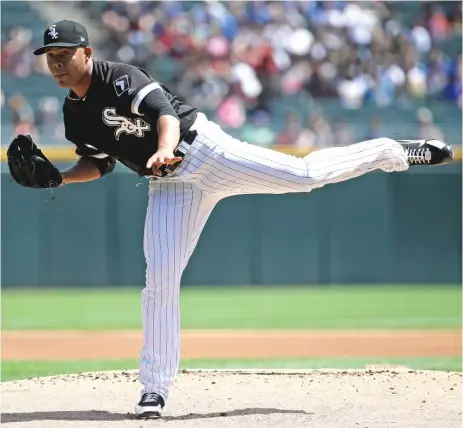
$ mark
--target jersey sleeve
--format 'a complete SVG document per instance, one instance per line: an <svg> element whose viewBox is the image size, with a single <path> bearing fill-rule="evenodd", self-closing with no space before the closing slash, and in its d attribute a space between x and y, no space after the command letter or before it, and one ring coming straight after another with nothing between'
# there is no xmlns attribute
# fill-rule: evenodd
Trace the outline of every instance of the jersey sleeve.
<svg viewBox="0 0 463 428"><path fill-rule="evenodd" d="M156 121L163 115L170 115L178 118L177 113L164 92L162 85L156 81L145 71L136 67L123 64L116 68L113 75L113 89L120 100L129 103L132 114L143 116L145 115Z"/></svg>

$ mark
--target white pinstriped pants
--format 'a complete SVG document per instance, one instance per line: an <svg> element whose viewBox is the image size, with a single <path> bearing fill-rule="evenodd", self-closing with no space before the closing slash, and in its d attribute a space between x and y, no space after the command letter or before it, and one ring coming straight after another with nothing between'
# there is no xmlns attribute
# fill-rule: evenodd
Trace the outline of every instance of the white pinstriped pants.
<svg viewBox="0 0 463 428"><path fill-rule="evenodd" d="M388 172L408 170L408 165L405 154L400 144L391 139L383 138L363 142L344 147L323 149L299 158L239 141L224 133L219 127L200 113L194 127L199 134L191 146L181 142L180 146L187 152L182 163L173 176L151 180L144 238L144 250L147 264L146 275L146 286L142 292L143 334L144 342L140 357L140 380L144 387L142 392L157 392L166 399L177 372L180 358L180 331L179 294L182 274L197 243L201 232L215 205L225 197L242 194L304 192L330 184L350 179L378 169Z"/></svg>

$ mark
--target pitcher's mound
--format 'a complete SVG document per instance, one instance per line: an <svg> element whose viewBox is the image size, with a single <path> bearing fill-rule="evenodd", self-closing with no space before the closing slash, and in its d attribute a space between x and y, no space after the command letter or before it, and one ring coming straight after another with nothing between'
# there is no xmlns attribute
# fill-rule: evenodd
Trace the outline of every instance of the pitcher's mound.
<svg viewBox="0 0 463 428"><path fill-rule="evenodd" d="M75 374L2 383L2 411L1 420L5 427L25 428L118 427L144 427L189 428L211 427L231 428L242 427L367 428L436 428L457 428L461 422L461 373L418 371L401 368L375 366L362 370L267 371L250 370L234 371L180 371L161 419L156 421L136 419L132 413L140 392L137 371Z"/></svg>

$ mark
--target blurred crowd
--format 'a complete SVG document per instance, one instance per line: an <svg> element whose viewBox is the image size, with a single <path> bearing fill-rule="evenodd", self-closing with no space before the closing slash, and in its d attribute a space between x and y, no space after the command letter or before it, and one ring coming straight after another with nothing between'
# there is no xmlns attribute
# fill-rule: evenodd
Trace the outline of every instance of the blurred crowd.
<svg viewBox="0 0 463 428"><path fill-rule="evenodd" d="M32 54L33 47L32 44L33 35L31 29L18 26L12 28L8 34L4 34L7 40L2 37L1 62L2 72L6 71L20 78L26 78L33 73L38 73L47 74L48 70L42 56L36 56Z"/></svg>
<svg viewBox="0 0 463 428"><path fill-rule="evenodd" d="M352 130L341 119L330 122L319 112L306 117L295 110L278 119L285 122L283 131L271 126L275 121L273 105L281 98L295 96L311 99L336 99L347 108L357 108L364 105L391 106L401 100L437 99L462 106L462 82L461 55L448 55L444 48L447 41L461 36L462 2L416 2L416 14L404 20L396 10L394 2L305 1L257 2L231 1L224 2L144 1L81 2L75 3L83 8L92 8L92 16L98 16L109 37L105 47L113 60L131 63L147 69L183 98L200 109L212 112L219 123L227 129L239 129L243 139L263 145L294 144L300 147L323 146L349 143L364 136L352 135ZM47 73L43 58L31 55L31 35L27 29L15 28L9 35L10 39L2 44L2 69L25 78L31 73ZM46 97L41 105L38 121L50 121L58 105ZM430 111L422 108L417 114L420 129L433 127L433 132L438 132ZM379 118L372 121L370 133L375 134L381 126ZM21 103L22 117L34 114Z"/></svg>
<svg viewBox="0 0 463 428"><path fill-rule="evenodd" d="M22 79L27 79L33 74L49 75L48 70L44 56L34 56L31 51L35 48L32 43L33 35L31 29L22 27L13 27L8 34L9 38L6 42L2 42L1 63L3 77L1 95L1 104L2 110L8 110L8 119L11 126L10 135L23 134L31 134L36 141L64 141L64 129L61 116L61 106L62 100L52 95L43 94L38 101L37 105L33 107L27 98L27 90L21 91L22 82L18 81L17 89L6 98L4 91L5 74L8 73Z"/></svg>
<svg viewBox="0 0 463 428"><path fill-rule="evenodd" d="M343 146L361 141L389 136L391 124L386 121L379 115L374 115L369 119L364 131L358 131L358 126L347 122L340 117L329 122L321 112L310 114L305 123L296 111L291 111L286 114L284 127L282 131L276 133L262 116L256 115L253 120L244 124L240 136L243 140L267 147L276 146L289 146L302 150L310 150L314 148L323 148L335 146ZM414 130L413 138L424 139L429 138L444 139L445 135L440 127L435 123L433 114L429 109L422 107L417 109Z"/></svg>
<svg viewBox="0 0 463 428"><path fill-rule="evenodd" d="M48 144L61 143L65 141L64 125L62 119L61 109L63 100L55 96L44 96L39 99L37 107L34 108L22 92L15 92L8 97L6 97L2 89L0 96L2 110L7 111L8 120L8 124L2 123L2 138L7 139L2 144L8 143L12 137L18 134L26 134L31 135L36 142Z"/></svg>
<svg viewBox="0 0 463 428"><path fill-rule="evenodd" d="M423 2L417 5L418 13L410 23L403 23L386 2L318 2L314 1L252 2L233 1L227 2L149 2L105 2L101 20L110 33L116 59L156 70L156 63L172 60L179 66L173 68L172 81L183 96L201 106L218 108L225 99L236 98L243 100L248 110L250 106L268 110L268 101L276 96L287 95L305 91L313 97L339 97L347 103L361 103L371 99L377 104L388 105L403 95L417 98L426 95L436 95L447 100L461 102L461 57L449 58L438 45L456 35L461 36L461 2L441 3Z"/></svg>

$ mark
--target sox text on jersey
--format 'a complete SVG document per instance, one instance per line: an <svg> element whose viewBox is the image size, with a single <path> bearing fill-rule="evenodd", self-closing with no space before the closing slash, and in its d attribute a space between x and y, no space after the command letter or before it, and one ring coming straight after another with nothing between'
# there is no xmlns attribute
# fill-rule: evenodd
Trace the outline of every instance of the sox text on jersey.
<svg viewBox="0 0 463 428"><path fill-rule="evenodd" d="M117 115L116 108L112 107L108 107L103 110L102 114L102 118L105 124L109 126L117 127L114 133L115 139L118 141L121 133L132 134L140 138L144 136L144 131L150 131L151 126L142 119L129 119L123 116Z"/></svg>

